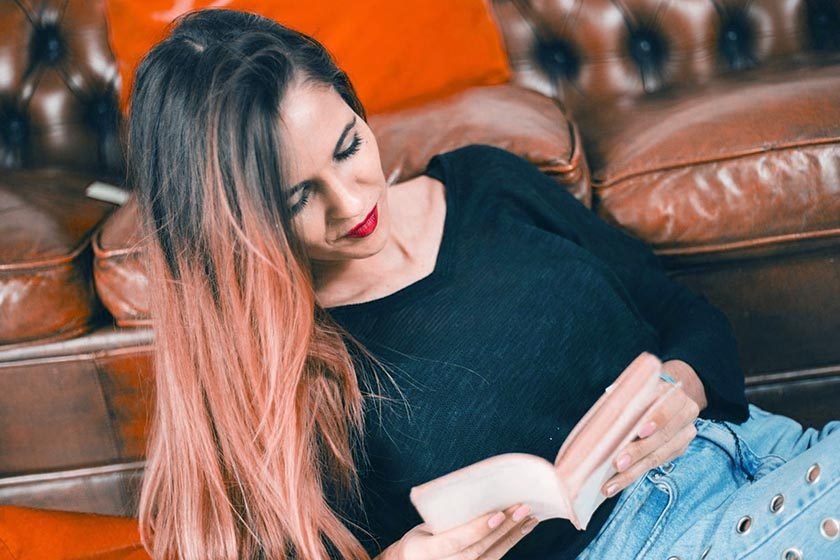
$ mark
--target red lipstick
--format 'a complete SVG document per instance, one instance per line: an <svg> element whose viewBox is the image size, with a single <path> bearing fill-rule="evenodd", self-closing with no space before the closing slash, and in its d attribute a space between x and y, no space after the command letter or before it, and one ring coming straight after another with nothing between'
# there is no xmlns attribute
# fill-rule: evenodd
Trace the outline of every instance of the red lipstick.
<svg viewBox="0 0 840 560"><path fill-rule="evenodd" d="M378 205L376 205L364 220L348 232L344 237L359 238L367 237L376 229L378 222Z"/></svg>

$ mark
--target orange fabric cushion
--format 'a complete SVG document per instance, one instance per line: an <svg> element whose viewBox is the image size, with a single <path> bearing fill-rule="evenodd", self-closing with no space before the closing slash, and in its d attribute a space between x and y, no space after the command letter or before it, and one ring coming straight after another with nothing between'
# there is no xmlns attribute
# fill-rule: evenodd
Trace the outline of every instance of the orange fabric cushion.
<svg viewBox="0 0 840 560"><path fill-rule="evenodd" d="M136 519L83 513L44 510L14 506L0 506L0 560L52 560L58 558L70 558L77 560L150 560L141 543Z"/></svg>
<svg viewBox="0 0 840 560"><path fill-rule="evenodd" d="M323 43L350 77L367 111L371 114L417 104L445 96L473 85L492 85L508 81L510 72L504 48L487 0L370 0L305 2L298 0L151 0L144 2L133 0L107 0L111 41L122 76L122 108L126 108L134 71L142 56L157 42L165 37L167 24L177 16L191 10L206 7L222 7L259 13L292 28L313 36Z"/></svg>

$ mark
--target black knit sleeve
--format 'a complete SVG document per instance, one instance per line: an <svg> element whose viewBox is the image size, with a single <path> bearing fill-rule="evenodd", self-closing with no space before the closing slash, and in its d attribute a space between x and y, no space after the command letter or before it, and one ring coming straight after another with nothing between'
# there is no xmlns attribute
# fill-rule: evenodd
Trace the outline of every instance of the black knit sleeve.
<svg viewBox="0 0 840 560"><path fill-rule="evenodd" d="M607 223L580 203L576 198L528 162L508 152L488 147L476 147L471 154L486 180L495 182L497 191L503 199L504 211L517 219L526 220L536 226L563 235L589 251L613 271L639 312L659 333L661 344L660 358L664 361L679 359L691 365L704 385L708 406L701 412L700 417L741 422L748 418L743 372L740 366L735 339L728 318L703 296L695 293L673 280L666 274L658 258L645 243L620 229Z"/></svg>

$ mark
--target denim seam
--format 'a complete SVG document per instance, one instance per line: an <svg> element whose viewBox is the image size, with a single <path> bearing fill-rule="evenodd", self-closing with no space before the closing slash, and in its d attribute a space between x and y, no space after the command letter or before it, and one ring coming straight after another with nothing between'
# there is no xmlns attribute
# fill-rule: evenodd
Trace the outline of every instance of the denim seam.
<svg viewBox="0 0 840 560"><path fill-rule="evenodd" d="M754 472L746 467L745 462L744 451L741 444L741 439L729 425L725 421L714 419L709 419L709 421L722 426L729 432L735 442L736 452L738 456L738 465L745 474L748 481L755 482ZM752 451L750 451L754 457L758 458Z"/></svg>
<svg viewBox="0 0 840 560"><path fill-rule="evenodd" d="M668 500L663 509L652 526L650 533L636 557L636 559L645 559L647 551L653 546L664 529L664 521L668 516L678 496L676 485L672 482L663 477L655 481L651 481L654 487L651 491L660 491L665 492L668 496ZM668 490L661 490L660 484L665 486ZM646 472L644 478L648 477Z"/></svg>

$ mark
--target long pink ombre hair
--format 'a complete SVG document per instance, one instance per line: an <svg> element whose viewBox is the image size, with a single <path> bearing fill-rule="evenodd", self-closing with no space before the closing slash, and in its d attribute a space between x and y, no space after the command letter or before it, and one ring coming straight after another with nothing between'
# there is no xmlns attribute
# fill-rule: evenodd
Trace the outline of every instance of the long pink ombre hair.
<svg viewBox="0 0 840 560"><path fill-rule="evenodd" d="M348 79L317 41L260 16L227 10L202 10L179 18L168 37L148 53L137 70L129 120L128 180L135 187L147 240L151 311L155 332L156 407L150 432L145 473L139 507L140 531L146 548L155 559L203 560L256 558L322 560L334 554L351 560L370 557L325 498L324 483L360 503L361 495L353 450L364 431L363 398L348 345L373 358L316 305L311 274L303 249L291 231L289 211L281 187L285 182L278 114L282 98L293 77L331 85L362 118L365 114Z"/></svg>

